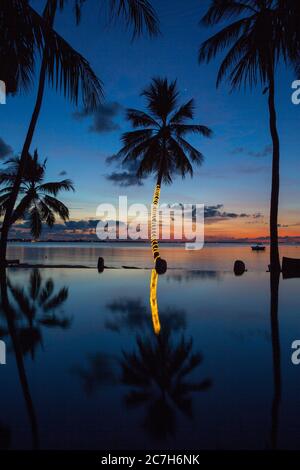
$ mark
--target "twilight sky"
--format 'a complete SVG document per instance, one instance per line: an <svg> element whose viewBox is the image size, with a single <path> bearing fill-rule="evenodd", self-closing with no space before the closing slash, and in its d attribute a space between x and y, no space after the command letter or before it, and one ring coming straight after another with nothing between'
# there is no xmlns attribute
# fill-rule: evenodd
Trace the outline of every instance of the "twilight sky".
<svg viewBox="0 0 300 470"><path fill-rule="evenodd" d="M76 109L61 96L47 88L42 111L35 135L33 148L37 147L41 158L48 158L48 181L68 177L74 181L76 193L60 197L70 207L71 219L70 228L89 226L88 220L96 217L96 207L103 202L117 203L118 195L128 195L129 202L150 203L155 179L144 180L142 186L127 185L119 174L123 171L113 163L107 164L106 159L120 149L120 134L130 128L124 118L124 108L129 107L144 108L144 101L138 94L154 75L166 76L170 79L177 79L182 101L195 98L196 103L195 122L211 127L215 133L212 139L191 136L190 140L206 157L202 167L196 169L193 180L175 178L173 185L162 188L162 202L202 203L207 206L206 236L221 238L230 237L241 238L267 235L271 169L270 139L268 125L267 98L259 87L251 93L243 91L231 93L225 82L217 91L215 87L216 71L221 58L210 65L198 65L197 54L200 43L211 34L213 30L200 27L198 23L209 2L205 0L151 0L160 17L162 36L155 39L139 38L132 42L130 32L126 31L121 20L110 26L103 19L96 0L89 0L80 25L76 28L71 6L57 16L55 29L89 60L94 70L104 83L105 101L97 113L87 116L80 107ZM291 103L291 82L297 78L293 71L281 67L277 74L277 106L282 155L281 167L280 236L300 236L299 184L300 162L298 157L300 117L300 107ZM34 87L30 94L8 98L6 106L0 105L0 156L4 154L8 144L16 153L20 152L32 110L36 91ZM34 0L32 4L38 11L45 2Z"/></svg>

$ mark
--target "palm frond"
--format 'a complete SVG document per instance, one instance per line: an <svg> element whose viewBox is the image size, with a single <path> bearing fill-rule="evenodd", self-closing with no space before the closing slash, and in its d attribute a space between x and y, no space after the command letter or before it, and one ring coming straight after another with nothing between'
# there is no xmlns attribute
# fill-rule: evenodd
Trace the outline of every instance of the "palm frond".
<svg viewBox="0 0 300 470"><path fill-rule="evenodd" d="M32 235L36 238L39 238L40 235L42 230L42 222L41 215L37 207L35 206L34 206L30 209L29 214L29 223Z"/></svg>
<svg viewBox="0 0 300 470"><path fill-rule="evenodd" d="M21 313L26 316L26 318L30 321L34 318L36 311L35 307L31 303L23 288L9 284L9 288L12 295Z"/></svg>
<svg viewBox="0 0 300 470"><path fill-rule="evenodd" d="M133 37L139 36L145 31L151 36L159 35L159 21L156 13L150 2L147 0L108 0L112 20L116 16L123 17L128 27L133 26Z"/></svg>
<svg viewBox="0 0 300 470"><path fill-rule="evenodd" d="M43 304L43 309L45 312L57 309L58 308L67 300L68 296L68 288L64 287L56 294L56 295L47 300L48 301Z"/></svg>
<svg viewBox="0 0 300 470"><path fill-rule="evenodd" d="M248 14L253 13L251 14L257 13L257 10L252 6L248 0L243 1L225 0L213 0L208 10L201 20L200 23L206 26L211 26L223 21L229 20L233 17L239 16L244 13Z"/></svg>
<svg viewBox="0 0 300 470"><path fill-rule="evenodd" d="M178 95L177 84L176 80L169 83L166 78L154 77L151 82L150 85L143 90L142 95L146 97L147 102L147 106L150 111L156 118L160 119L162 123L165 123L169 114L174 111L177 103Z"/></svg>
<svg viewBox="0 0 300 470"><path fill-rule="evenodd" d="M183 151L187 153L192 162L197 164L200 165L204 162L204 158L203 154L183 138L177 135L176 140L177 145L181 147Z"/></svg>
<svg viewBox="0 0 300 470"><path fill-rule="evenodd" d="M173 164L174 168L182 177L183 178L185 177L188 172L192 178L193 174L193 169L191 164L184 150L183 151L183 146L178 143L175 139L170 139L168 146L169 152L171 152L174 157L173 158Z"/></svg>
<svg viewBox="0 0 300 470"><path fill-rule="evenodd" d="M186 103L179 108L170 119L170 124L180 124L184 123L187 119L192 119L193 117L195 104L194 106L194 100L192 99Z"/></svg>
<svg viewBox="0 0 300 470"><path fill-rule="evenodd" d="M67 207L60 201L52 196L47 195L43 197L43 202L47 205L48 205L51 210L58 214L60 218L64 221L67 221L69 218L69 211Z"/></svg>
<svg viewBox="0 0 300 470"><path fill-rule="evenodd" d="M41 215L42 222L46 223L50 228L52 228L55 222L55 216L53 212L48 206L48 205L44 203L44 201L40 199L37 204L39 211Z"/></svg>
<svg viewBox="0 0 300 470"><path fill-rule="evenodd" d="M73 183L70 179L65 179L59 182L54 182L44 183L38 186L37 190L43 193L47 193L51 194L55 196L61 191L75 191Z"/></svg>
<svg viewBox="0 0 300 470"><path fill-rule="evenodd" d="M128 108L126 112L126 116L127 120L129 120L134 128L142 126L146 128L151 127L159 127L159 124L148 114L142 111L136 110L137 109Z"/></svg>
<svg viewBox="0 0 300 470"><path fill-rule="evenodd" d="M42 282L42 280L40 272L38 269L33 269L30 276L29 286L29 290L31 299L35 300L38 298Z"/></svg>
<svg viewBox="0 0 300 470"><path fill-rule="evenodd" d="M42 290L41 291L39 298L39 303L41 306L45 304L48 300L49 298L52 294L54 290L54 283L52 279L50 277L45 283L45 284Z"/></svg>
<svg viewBox="0 0 300 470"><path fill-rule="evenodd" d="M211 137L212 135L212 130L206 126L202 125L184 124L174 124L176 125L172 125L172 129L175 131L176 135L182 136L187 134L190 133L195 133L203 135L205 137Z"/></svg>
<svg viewBox="0 0 300 470"><path fill-rule="evenodd" d="M203 62L209 63L213 59L215 58L217 54L221 52L232 44L236 40L246 32L249 27L250 19L241 19L227 26L207 40L202 43L199 50L199 54L198 58L200 63Z"/></svg>
<svg viewBox="0 0 300 470"><path fill-rule="evenodd" d="M26 212L30 209L31 205L34 200L34 195L30 190L21 200L15 209L13 215L12 214L11 224L13 224L17 221L24 218L26 216Z"/></svg>
<svg viewBox="0 0 300 470"><path fill-rule="evenodd" d="M87 60L70 46L63 38L56 33L49 35L46 42L47 46L44 51L48 79L51 86L63 92L64 96L77 105L80 97L81 98L85 109L96 110L102 99L103 95L102 82L98 79Z"/></svg>

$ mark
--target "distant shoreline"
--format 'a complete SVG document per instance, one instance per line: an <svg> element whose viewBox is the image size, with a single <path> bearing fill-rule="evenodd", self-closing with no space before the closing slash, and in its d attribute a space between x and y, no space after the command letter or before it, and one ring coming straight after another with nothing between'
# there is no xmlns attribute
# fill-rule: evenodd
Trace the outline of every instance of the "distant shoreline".
<svg viewBox="0 0 300 470"><path fill-rule="evenodd" d="M148 245L150 242L147 240L109 240L105 241L97 240L86 240L82 239L76 240L61 240L63 239L55 240L51 239L47 240L40 240L36 241L32 240L17 239L8 240L8 244L16 244L20 243L34 246L36 244L49 244L53 243L66 244L78 244L82 243L89 244L97 244L101 245L112 244L121 245L123 244L134 245L138 244L143 245ZM270 242L268 240L258 239L252 240L230 240L208 241L205 242L205 245L233 244L238 245L252 245L258 243L262 243L266 246L270 246ZM186 243L194 243L189 241L160 240L159 243L161 244L176 245L182 245ZM279 245L300 245L300 239L298 241L287 239L279 241Z"/></svg>

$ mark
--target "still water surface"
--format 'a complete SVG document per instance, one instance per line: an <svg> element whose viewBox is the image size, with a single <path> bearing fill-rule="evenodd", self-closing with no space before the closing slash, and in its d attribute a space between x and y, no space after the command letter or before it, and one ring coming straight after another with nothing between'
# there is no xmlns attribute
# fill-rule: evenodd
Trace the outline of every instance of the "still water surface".
<svg viewBox="0 0 300 470"><path fill-rule="evenodd" d="M300 367L291 363L291 342L300 338L300 279L280 280L279 289L270 289L270 276L265 271L267 255L249 252L249 247L219 248L209 247L205 256L203 252L200 266L193 261L182 269L170 270L158 279L157 298L160 332L155 335L149 299L151 270L106 269L102 275L91 269L9 269L6 287L2 284L2 295L7 294L9 309L5 303L0 315L0 335L7 345L7 364L0 366L0 442L2 448L106 449L239 449L300 448ZM120 261L120 252L106 256L111 263L135 265L146 261L144 247L134 250L126 248ZM233 260L238 257L246 260L251 269L241 277L235 277L231 271ZM75 264L91 261L94 248L77 248ZM175 268L182 261L182 251L171 256L171 249L168 255ZM40 259L39 248L29 247L37 252L30 261ZM70 256L69 247L63 256L65 261ZM27 247L22 247L23 254L28 256ZM52 262L58 256L54 248ZM290 252L296 248L284 247Z"/></svg>

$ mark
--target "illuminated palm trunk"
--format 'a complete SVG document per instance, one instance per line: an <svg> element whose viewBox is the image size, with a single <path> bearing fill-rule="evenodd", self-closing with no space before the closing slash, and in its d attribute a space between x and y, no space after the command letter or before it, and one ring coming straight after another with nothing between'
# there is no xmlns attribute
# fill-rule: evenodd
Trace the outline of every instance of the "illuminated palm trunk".
<svg viewBox="0 0 300 470"><path fill-rule="evenodd" d="M151 224L151 244L154 261L156 262L156 260L160 258L159 248L158 245L159 227L157 224L157 216L160 194L161 188L160 184L157 184L154 191L153 199L152 203Z"/></svg>
<svg viewBox="0 0 300 470"><path fill-rule="evenodd" d="M159 232L159 225L157 217L160 196L162 176L162 171L160 171L157 180L156 186L154 192L152 204L151 217L151 244L153 256L155 264L155 268L158 274L164 274L167 270L167 262L161 258L159 250L158 242Z"/></svg>
<svg viewBox="0 0 300 470"><path fill-rule="evenodd" d="M153 328L156 335L160 334L161 327L159 317L158 307L157 300L157 294L158 274L156 270L157 269L152 269L150 285L150 302L152 317Z"/></svg>

